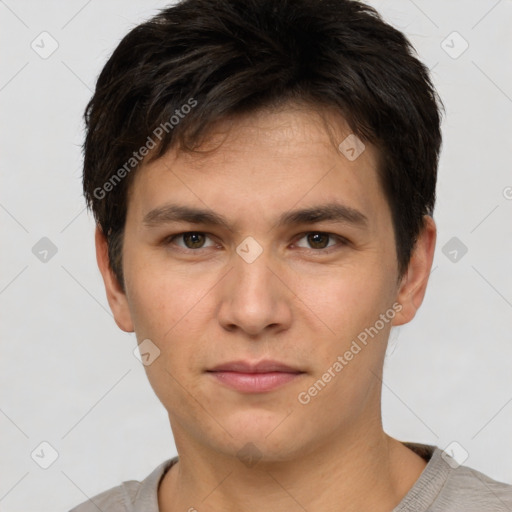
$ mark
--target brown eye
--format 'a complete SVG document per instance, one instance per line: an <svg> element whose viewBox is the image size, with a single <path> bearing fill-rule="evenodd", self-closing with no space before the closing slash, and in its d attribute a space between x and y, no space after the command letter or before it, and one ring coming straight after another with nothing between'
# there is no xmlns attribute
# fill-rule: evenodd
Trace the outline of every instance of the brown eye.
<svg viewBox="0 0 512 512"><path fill-rule="evenodd" d="M322 249L328 246L330 236L325 233L309 233L307 237L308 242L312 248L317 249Z"/></svg>
<svg viewBox="0 0 512 512"><path fill-rule="evenodd" d="M305 234L299 239L297 241L295 245L313 252L324 253L328 253L344 246L348 243L344 238L330 233L320 232L310 232ZM305 243L301 241L305 239Z"/></svg>
<svg viewBox="0 0 512 512"><path fill-rule="evenodd" d="M199 250L205 248L213 247L215 244L207 234L200 232L184 232L167 237L163 242L163 245L170 246L174 245L184 250Z"/></svg>
<svg viewBox="0 0 512 512"><path fill-rule="evenodd" d="M206 237L203 233L193 232L188 233L183 233L182 237L186 247L192 249L197 249L202 247L205 241Z"/></svg>

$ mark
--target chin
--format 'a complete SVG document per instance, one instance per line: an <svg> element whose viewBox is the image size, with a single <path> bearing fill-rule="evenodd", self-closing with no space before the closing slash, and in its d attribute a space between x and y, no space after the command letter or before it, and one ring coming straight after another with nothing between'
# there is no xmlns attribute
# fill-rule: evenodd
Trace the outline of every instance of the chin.
<svg viewBox="0 0 512 512"><path fill-rule="evenodd" d="M238 419L236 424L228 422L222 423L231 436L226 436L217 446L217 450L228 456L238 458L244 463L258 460L262 462L269 462L291 460L296 455L302 452L303 448L296 435L296 429L284 424L283 420L286 415L281 415L264 419L253 414Z"/></svg>

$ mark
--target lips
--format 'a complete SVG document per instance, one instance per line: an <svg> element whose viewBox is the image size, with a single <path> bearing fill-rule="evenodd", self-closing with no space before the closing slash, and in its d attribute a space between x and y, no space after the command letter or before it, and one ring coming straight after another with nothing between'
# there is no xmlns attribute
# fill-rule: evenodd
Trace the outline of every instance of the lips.
<svg viewBox="0 0 512 512"><path fill-rule="evenodd" d="M253 363L241 361L235 361L219 365L209 370L215 372L219 371L226 372L253 373L283 372L286 373L302 373L301 371L279 362L268 360L264 360L257 363Z"/></svg>
<svg viewBox="0 0 512 512"><path fill-rule="evenodd" d="M208 370L209 374L222 384L243 393L262 393L270 391L282 386L298 378L306 373L298 369L277 361L265 360L256 363L243 361L235 361L222 364Z"/></svg>

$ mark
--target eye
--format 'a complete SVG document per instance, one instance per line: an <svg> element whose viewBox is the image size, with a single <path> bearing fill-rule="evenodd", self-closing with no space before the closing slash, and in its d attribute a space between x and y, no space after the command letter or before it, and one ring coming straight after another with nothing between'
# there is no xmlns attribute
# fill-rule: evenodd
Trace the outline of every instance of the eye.
<svg viewBox="0 0 512 512"><path fill-rule="evenodd" d="M330 233L322 232L310 232L305 234L295 242L295 246L307 249L312 252L323 253L329 253L338 246L348 245L348 241L341 237ZM215 242L205 232L184 232L169 236L162 241L162 245L174 245L185 251L195 251L211 247L215 247ZM306 245L300 241L305 240ZM208 239L211 242L208 244Z"/></svg>
<svg viewBox="0 0 512 512"><path fill-rule="evenodd" d="M213 246L216 245L212 242L210 246L205 245L205 241L209 239L209 238L205 233L201 232L184 232L168 237L164 240L164 244L167 245L174 244L183 249L187 250L195 250ZM179 241L183 242L183 245L180 244L174 241Z"/></svg>
<svg viewBox="0 0 512 512"><path fill-rule="evenodd" d="M330 250L324 250L324 249L336 246L336 243L329 244L329 240L336 242L335 238L342 246L347 244L347 241L341 237L329 233L321 232L311 232L306 234L299 239L299 241L305 239L307 244L309 244L309 249L316 251L327 253L332 251ZM304 247L304 245L301 246L298 242L294 244L300 247Z"/></svg>

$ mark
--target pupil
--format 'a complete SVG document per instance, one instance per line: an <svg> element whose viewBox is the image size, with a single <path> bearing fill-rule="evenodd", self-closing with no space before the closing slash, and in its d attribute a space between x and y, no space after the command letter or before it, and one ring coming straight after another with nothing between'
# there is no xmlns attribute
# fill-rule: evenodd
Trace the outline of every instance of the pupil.
<svg viewBox="0 0 512 512"><path fill-rule="evenodd" d="M327 245L328 237L326 234L320 233L315 233L308 235L308 240L311 246L315 248L325 248ZM322 243L322 238L323 240L324 243Z"/></svg>
<svg viewBox="0 0 512 512"><path fill-rule="evenodd" d="M199 233L189 233L185 235L185 243L187 246L191 245L193 246L189 248L197 248L201 246L204 241L203 239L203 235ZM187 241L191 241L191 244L187 243Z"/></svg>

